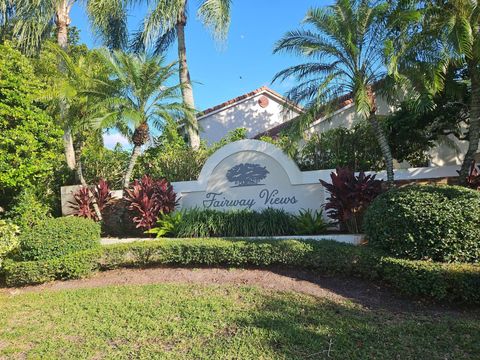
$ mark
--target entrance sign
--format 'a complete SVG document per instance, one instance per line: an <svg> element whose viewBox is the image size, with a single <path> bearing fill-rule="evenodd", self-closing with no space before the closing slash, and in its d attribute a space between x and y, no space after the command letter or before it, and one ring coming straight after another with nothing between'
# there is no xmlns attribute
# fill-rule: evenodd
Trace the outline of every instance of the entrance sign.
<svg viewBox="0 0 480 360"><path fill-rule="evenodd" d="M237 209L261 210L270 207L284 210L291 213L296 213L303 209L319 210L325 202L325 191L319 180L319 171L301 172L295 162L274 145L256 140L241 140L224 146L212 155L205 164L197 181L177 182L172 184L180 199L179 209L198 208L219 210L223 211Z"/></svg>

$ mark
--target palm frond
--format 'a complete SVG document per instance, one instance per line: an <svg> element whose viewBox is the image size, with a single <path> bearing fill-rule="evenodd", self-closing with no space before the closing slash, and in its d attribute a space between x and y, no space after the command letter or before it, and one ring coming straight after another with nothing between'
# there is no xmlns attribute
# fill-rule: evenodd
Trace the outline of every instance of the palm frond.
<svg viewBox="0 0 480 360"><path fill-rule="evenodd" d="M232 0L204 0L200 6L197 13L198 16L206 27L210 29L215 38L219 40L224 40L227 36L230 24L230 18L231 6Z"/></svg>

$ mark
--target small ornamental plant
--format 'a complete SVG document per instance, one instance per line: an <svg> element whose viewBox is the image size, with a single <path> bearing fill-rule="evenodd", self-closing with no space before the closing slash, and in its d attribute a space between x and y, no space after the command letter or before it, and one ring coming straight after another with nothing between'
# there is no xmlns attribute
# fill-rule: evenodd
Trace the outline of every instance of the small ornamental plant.
<svg viewBox="0 0 480 360"><path fill-rule="evenodd" d="M474 161L471 166L469 174L466 182L468 187L472 189L480 191L480 164L478 167Z"/></svg>
<svg viewBox="0 0 480 360"><path fill-rule="evenodd" d="M134 215L133 220L137 228L147 231L151 229L156 224L161 214L165 215L173 212L177 203L177 198L172 186L166 179L161 179L157 180L145 174L140 180L135 180L129 189L125 190L124 198L128 205L128 210Z"/></svg>
<svg viewBox="0 0 480 360"><path fill-rule="evenodd" d="M99 219L94 209L94 200L96 203L101 214L112 198L111 191L108 184L104 179L100 179L99 183L91 189L84 186L80 187L73 195L74 200L69 202L75 216L81 217L98 221Z"/></svg>
<svg viewBox="0 0 480 360"><path fill-rule="evenodd" d="M365 211L370 204L382 191L382 181L375 179L375 175L366 175L363 171L357 175L348 168L337 168L336 171L331 173L331 183L320 180L321 184L325 187L330 194L325 207L328 216L339 224L341 230L346 230L351 233L360 233L362 230L362 222Z"/></svg>

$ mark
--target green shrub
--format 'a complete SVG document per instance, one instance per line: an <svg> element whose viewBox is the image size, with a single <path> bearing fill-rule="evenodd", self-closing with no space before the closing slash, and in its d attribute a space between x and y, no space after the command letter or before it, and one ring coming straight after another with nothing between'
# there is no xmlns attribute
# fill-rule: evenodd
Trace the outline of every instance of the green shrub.
<svg viewBox="0 0 480 360"><path fill-rule="evenodd" d="M480 304L480 266L471 264L454 264L407 260L385 257L383 253L369 247L349 245L327 240L317 241L282 240L229 240L219 239L189 239L146 241L111 245L100 248L78 252L51 260L17 262L7 259L4 267L7 286L17 286L40 283L60 279L69 279L85 277L96 269L104 270L125 267L140 267L160 265L191 266L220 266L259 267L280 266L311 270L320 275L352 276L370 280L381 281L399 292L413 297L435 301L471 304Z"/></svg>
<svg viewBox="0 0 480 360"><path fill-rule="evenodd" d="M294 216L295 226L296 230L296 234L309 235L314 235L323 234L327 231L329 224L324 220L323 215L323 210L313 212L309 209L307 210L301 210L298 215Z"/></svg>
<svg viewBox="0 0 480 360"><path fill-rule="evenodd" d="M324 274L360 275L371 278L376 278L375 263L379 263L379 255L367 248L325 240L319 241L277 240L228 240L220 238L216 239L191 239L165 240L138 242L105 246L100 265L101 269L111 269L128 266L167 265L190 266L195 265L224 266L259 266L284 265L317 270Z"/></svg>
<svg viewBox="0 0 480 360"><path fill-rule="evenodd" d="M161 214L157 222L157 227L156 227L145 232L148 234L155 234L157 238L166 237L178 237L178 229L180 224L183 219L183 212L181 211L165 214Z"/></svg>
<svg viewBox="0 0 480 360"><path fill-rule="evenodd" d="M55 124L55 120L44 110L46 106L44 89L45 85L36 75L30 59L23 55L10 44L6 42L0 46L0 181L0 207L8 209L13 205L12 201L25 187L33 187L37 189L47 189L52 180L55 170L62 162L61 154L62 148L62 128Z"/></svg>
<svg viewBox="0 0 480 360"><path fill-rule="evenodd" d="M293 216L282 210L277 209L267 208L260 212L248 210L237 210L224 212L215 210L205 209L192 209L184 212L181 219L176 226L176 235L179 237L188 238L192 237L196 238L207 237L239 237L262 236L273 236L290 235L295 233L295 226Z"/></svg>
<svg viewBox="0 0 480 360"><path fill-rule="evenodd" d="M439 263L398 259L394 258L383 258L381 261L381 276L383 281L388 284L401 293L418 298L429 299L440 302L462 303L469 304L480 304L480 266L471 264L461 264Z"/></svg>
<svg viewBox="0 0 480 360"><path fill-rule="evenodd" d="M4 220L0 220L0 269L2 266L2 262L5 257L19 246L19 242L18 236L19 230L18 226L12 223L8 222Z"/></svg>
<svg viewBox="0 0 480 360"><path fill-rule="evenodd" d="M454 186L424 186L414 185L398 189L393 189L377 197L367 210L364 221L364 229L371 245L381 249L392 255L413 260L428 259L443 262L475 262L480 260L480 192Z"/></svg>
<svg viewBox="0 0 480 360"><path fill-rule="evenodd" d="M412 297L441 302L453 302L469 304L480 304L480 266L471 264L455 264L405 260L387 257L383 253L369 247L344 244L333 241L262 240L188 239L180 240L162 240L105 246L99 266L102 270L133 266L139 267L151 265L202 266L256 266L265 267L276 265L312 270L321 275L354 276L369 280L382 281L397 291Z"/></svg>
<svg viewBox="0 0 480 360"><path fill-rule="evenodd" d="M91 249L99 246L100 242L100 225L91 220L77 217L65 217L63 218L54 218L45 220L36 225L29 231L22 233L20 237L20 259L24 261L31 261L46 260L67 255L79 251Z"/></svg>
<svg viewBox="0 0 480 360"><path fill-rule="evenodd" d="M21 192L19 196L15 199L13 208L8 212L7 216L11 218L13 222L19 226L23 230L28 230L35 225L42 221L47 219L50 215L50 210L48 206L40 202L32 189L27 188Z"/></svg>
<svg viewBox="0 0 480 360"><path fill-rule="evenodd" d="M101 248L97 248L73 253L57 258L47 260L35 261L23 261L17 262L10 260L6 260L4 265L5 281L7 286L19 286L39 284L55 280L61 280L74 279L86 277L92 273L97 268L98 260L101 255Z"/></svg>

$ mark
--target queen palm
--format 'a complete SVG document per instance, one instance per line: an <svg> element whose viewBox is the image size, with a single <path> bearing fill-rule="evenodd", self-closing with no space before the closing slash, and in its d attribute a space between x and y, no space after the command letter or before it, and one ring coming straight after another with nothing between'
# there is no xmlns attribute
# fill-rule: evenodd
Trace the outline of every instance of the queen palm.
<svg viewBox="0 0 480 360"><path fill-rule="evenodd" d="M46 99L50 105L49 111L53 114L58 114L64 104L64 120L71 130L75 157L75 165L76 177L83 186L89 188L84 176L81 158L85 141L88 138L96 137L101 138L102 128L93 125L93 119L97 110L95 104L109 96L108 91L99 91L99 79L103 79L103 83L108 83L109 74L106 67L98 60L98 55L94 52L88 52L84 55L72 56L53 43L48 43L47 47L60 58L64 65L63 73L58 72L56 77L52 77L52 82L45 92ZM92 194L93 207L99 220L103 219L95 199Z"/></svg>
<svg viewBox="0 0 480 360"><path fill-rule="evenodd" d="M57 44L65 51L68 46L68 29L71 22L70 16L71 10L77 0L15 0L13 10L10 6L10 12L14 11L15 15L12 19L13 23L13 36L25 51L30 52L38 49L51 32L52 25L55 25ZM112 48L120 48L127 42L126 17L125 9L129 0L86 0L85 3L89 18L94 28L103 39L106 45ZM67 110L65 104L61 104L60 122L64 130L63 142L67 165L71 170L75 170L75 158L73 144L72 130L65 118ZM64 71L65 64L60 61L60 67Z"/></svg>
<svg viewBox="0 0 480 360"><path fill-rule="evenodd" d="M308 123L314 120L326 109L325 105L334 103L342 95L351 94L354 101L356 112L359 117L367 119L374 129L386 166L388 183L392 184L394 179L392 154L384 132L377 119L377 109L375 92L379 81L385 77L386 73L383 63L383 46L386 33L385 16L389 8L384 4L376 5L367 0L338 0L334 5L322 8L315 8L308 11L303 23L310 26L313 30L303 29L289 32L276 43L274 52L288 52L308 58L309 62L290 67L276 74L274 81L295 78L299 83L286 94L294 102L306 104L307 112L302 116L300 130L304 130Z"/></svg>
<svg viewBox="0 0 480 360"><path fill-rule="evenodd" d="M413 2L407 9L400 8L399 14L415 11L420 15L413 18L418 21L409 22L411 26L404 26L405 44L407 50L399 60L399 69L414 83L419 83L418 78L411 74L410 68L421 66L435 75L428 78L432 94L443 90L447 86L445 72L451 66L465 69L466 78L470 83L470 93L468 129L467 137L468 141L468 147L459 174L461 183L466 184L468 174L473 164L479 148L480 130L480 5L478 0L441 0L428 2L426 6L422 3L422 7Z"/></svg>
<svg viewBox="0 0 480 360"><path fill-rule="evenodd" d="M167 86L173 75L177 73L176 62L163 66L163 56L152 56L131 54L120 51L110 52L104 50L100 52L102 61L109 70L110 75L108 79L98 79L97 83L87 94L97 97L95 116L95 123L102 127L115 127L122 133L129 138L133 146L131 157L124 178L124 188L128 187L138 157L141 153L142 146L146 144L150 138L150 125L161 130L166 120L174 120L190 114L190 110L180 101L181 97L180 93L181 85Z"/></svg>
<svg viewBox="0 0 480 360"><path fill-rule="evenodd" d="M191 109L195 108L194 98L187 60L185 37L185 27L187 23L187 16L188 0L154 0L152 9L144 20L144 24L135 41L135 47L140 48L154 46L156 53L161 53L172 44L176 38L178 47L179 73L180 82L182 85L182 95L184 103ZM204 25L212 30L215 37L220 40L225 38L227 34L230 22L230 14L231 0L201 0L197 13ZM198 149L200 144L198 124L193 112L187 119L186 127L190 145L194 149Z"/></svg>

